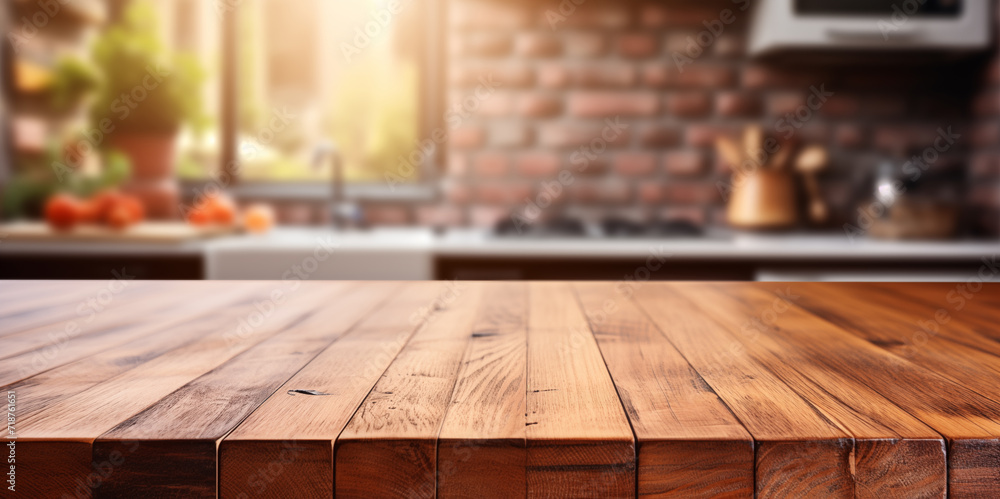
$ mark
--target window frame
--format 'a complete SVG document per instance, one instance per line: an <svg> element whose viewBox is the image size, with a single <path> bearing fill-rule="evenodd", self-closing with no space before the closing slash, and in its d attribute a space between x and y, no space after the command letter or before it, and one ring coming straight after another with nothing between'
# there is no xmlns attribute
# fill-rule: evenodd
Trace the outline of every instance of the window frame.
<svg viewBox="0 0 1000 499"><path fill-rule="evenodd" d="M221 52L222 68L220 82L220 126L219 130L220 166L217 180L181 180L183 194L190 196L204 190L208 184L214 183L231 189L236 196L258 199L325 201L332 199L332 182L296 181L243 180L239 176L238 136L240 83L239 78L239 5L223 10L221 17ZM426 27L420 58L418 142L430 139L436 131L444 130L446 135L445 118L446 80L447 76L445 34L447 15L447 0L411 0L410 8L421 7L421 25ZM419 177L416 181L392 186L387 182L354 182L344 183L342 192L345 199L358 201L417 202L429 202L439 200L441 195L440 180L445 170L447 141L439 145L420 167Z"/></svg>

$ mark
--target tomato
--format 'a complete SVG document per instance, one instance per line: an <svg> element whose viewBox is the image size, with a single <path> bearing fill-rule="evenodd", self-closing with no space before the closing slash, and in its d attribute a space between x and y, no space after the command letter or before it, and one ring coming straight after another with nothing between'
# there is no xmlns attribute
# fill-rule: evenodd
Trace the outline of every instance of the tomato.
<svg viewBox="0 0 1000 499"><path fill-rule="evenodd" d="M76 198L67 194L56 194L47 201L45 208L45 217L48 224L56 230L69 230L79 223L83 214L83 207L81 202Z"/></svg>
<svg viewBox="0 0 1000 499"><path fill-rule="evenodd" d="M187 213L187 219L188 223L198 226L204 226L212 223L211 214L203 206L197 205Z"/></svg>
<svg viewBox="0 0 1000 499"><path fill-rule="evenodd" d="M244 226L249 232L260 233L268 232L274 224L275 214L271 206L263 204L256 204L248 207L245 211L243 215Z"/></svg>

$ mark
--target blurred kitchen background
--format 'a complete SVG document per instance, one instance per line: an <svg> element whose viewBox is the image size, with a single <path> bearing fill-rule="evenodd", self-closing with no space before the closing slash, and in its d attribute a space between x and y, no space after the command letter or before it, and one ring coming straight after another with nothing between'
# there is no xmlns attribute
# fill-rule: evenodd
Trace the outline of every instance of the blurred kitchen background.
<svg viewBox="0 0 1000 499"><path fill-rule="evenodd" d="M995 0L283 0L6 0L3 5L0 268L1 278L294 279L464 279L987 280L996 276L1000 236L1000 59Z"/></svg>

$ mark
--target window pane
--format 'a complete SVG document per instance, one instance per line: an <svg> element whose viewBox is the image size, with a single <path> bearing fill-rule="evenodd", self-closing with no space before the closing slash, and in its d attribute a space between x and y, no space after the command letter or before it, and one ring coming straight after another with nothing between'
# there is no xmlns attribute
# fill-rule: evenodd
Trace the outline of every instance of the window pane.
<svg viewBox="0 0 1000 499"><path fill-rule="evenodd" d="M334 148L339 152L347 181L377 181L414 147L419 131L418 45L403 34L421 3L374 0L325 1L321 0L246 0L240 4L240 71L239 138L240 178L249 181L324 181L331 178L331 162L326 152Z"/></svg>

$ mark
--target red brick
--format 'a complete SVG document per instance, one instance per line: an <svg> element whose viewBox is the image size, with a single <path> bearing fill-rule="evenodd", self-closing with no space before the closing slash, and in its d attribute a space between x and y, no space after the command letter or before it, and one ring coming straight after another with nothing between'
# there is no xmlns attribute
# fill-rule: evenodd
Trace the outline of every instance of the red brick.
<svg viewBox="0 0 1000 499"><path fill-rule="evenodd" d="M697 44L693 37L697 36L697 31L682 31L670 30L666 36L665 49L672 62L674 55L689 57L688 50L692 44Z"/></svg>
<svg viewBox="0 0 1000 499"><path fill-rule="evenodd" d="M558 154L541 152L529 153L520 156L516 161L516 169L518 174L522 176L533 177L553 177L557 176L561 168L562 160Z"/></svg>
<svg viewBox="0 0 1000 499"><path fill-rule="evenodd" d="M434 206L422 206L417 208L416 213L416 220L418 225L428 227L453 227L462 225L464 221L464 215L463 210L455 206L443 205L438 205Z"/></svg>
<svg viewBox="0 0 1000 499"><path fill-rule="evenodd" d="M566 28L586 28L619 29L626 27L631 23L631 17L628 6L622 4L591 2L584 0L574 0L576 1L554 3L547 9L542 11L542 17L545 21L544 25L555 30Z"/></svg>
<svg viewBox="0 0 1000 499"><path fill-rule="evenodd" d="M818 122L807 122L800 128L795 131L794 137L801 141L810 142L826 143L831 140L833 131L829 124ZM779 134L779 138L783 138L787 132Z"/></svg>
<svg viewBox="0 0 1000 499"><path fill-rule="evenodd" d="M822 83L826 78L807 71L798 72L778 69L771 67L759 65L752 65L744 68L742 78L743 86L749 88L777 88L781 87L786 88L808 89L812 85Z"/></svg>
<svg viewBox="0 0 1000 499"><path fill-rule="evenodd" d="M687 127L686 131L685 142L692 147L714 147L716 138L720 136L732 136L741 129L738 127L726 127L717 125L701 124L692 124Z"/></svg>
<svg viewBox="0 0 1000 499"><path fill-rule="evenodd" d="M671 175L676 176L696 176L702 174L705 170L708 163L705 153L697 151L677 151L667 153L664 158L664 163L666 171Z"/></svg>
<svg viewBox="0 0 1000 499"><path fill-rule="evenodd" d="M928 135L925 130L918 127L906 126L887 125L876 127L873 134L873 141L876 148L887 151L907 151L912 148L917 148L926 147L926 139ZM933 137L929 140L933 141Z"/></svg>
<svg viewBox="0 0 1000 499"><path fill-rule="evenodd" d="M497 183L493 182L479 185L475 188L477 201L488 204L513 204L522 202L524 198L530 197L533 191L531 184L523 183Z"/></svg>
<svg viewBox="0 0 1000 499"><path fill-rule="evenodd" d="M476 173L479 177L488 178L500 177L504 176L508 173L510 161L506 153L481 153L474 158L473 162L473 166Z"/></svg>
<svg viewBox="0 0 1000 499"><path fill-rule="evenodd" d="M477 206L470 209L470 221L473 226L480 227L493 227L499 220L508 218L510 214L508 208L495 206Z"/></svg>
<svg viewBox="0 0 1000 499"><path fill-rule="evenodd" d="M703 5L687 2L663 3L665 2L643 5L640 18L643 26L652 28L675 27L683 27L700 29L705 29L704 23L720 19L721 14L724 9L729 9L732 15L738 17L740 14L738 8L740 4L730 5L729 2Z"/></svg>
<svg viewBox="0 0 1000 499"><path fill-rule="evenodd" d="M518 99L516 106L516 114L520 116L532 118L548 117L555 116L561 113L562 109L562 102L559 97L550 95L528 94Z"/></svg>
<svg viewBox="0 0 1000 499"><path fill-rule="evenodd" d="M586 57L591 58L603 55L607 52L608 46L607 40L604 35L597 33L576 33L565 37L565 50L568 55L576 57Z"/></svg>
<svg viewBox="0 0 1000 499"><path fill-rule="evenodd" d="M570 197L575 201L579 203L609 205L616 204L618 205L628 203L632 198L632 191L630 183L624 181L609 179L601 180L585 180L577 182L567 188L570 192Z"/></svg>
<svg viewBox="0 0 1000 499"><path fill-rule="evenodd" d="M484 146L486 137L485 132L481 126L459 126L449 132L449 146L453 148L476 148Z"/></svg>
<svg viewBox="0 0 1000 499"><path fill-rule="evenodd" d="M580 117L645 116L655 116L659 110L659 104L656 94L647 93L640 93L582 92L569 95L568 110L570 115Z"/></svg>
<svg viewBox="0 0 1000 499"><path fill-rule="evenodd" d="M657 163L655 155L648 153L621 153L615 158L613 167L616 173L623 176L647 176L653 173L656 169Z"/></svg>
<svg viewBox="0 0 1000 499"><path fill-rule="evenodd" d="M861 105L860 101L855 97L847 95L832 95L826 101L819 109L820 113L826 116L848 118L858 116Z"/></svg>
<svg viewBox="0 0 1000 499"><path fill-rule="evenodd" d="M575 84L582 87L594 88L595 87L628 87L634 85L636 81L636 68L630 64L612 63L602 63L579 66L573 70Z"/></svg>
<svg viewBox="0 0 1000 499"><path fill-rule="evenodd" d="M985 79L987 84L1000 85L1000 57L995 56L990 63L989 63L985 72Z"/></svg>
<svg viewBox="0 0 1000 499"><path fill-rule="evenodd" d="M443 182L443 189L447 200L452 203L459 204L468 204L471 200L471 190L465 183L451 182L445 181L447 182Z"/></svg>
<svg viewBox="0 0 1000 499"><path fill-rule="evenodd" d="M538 141L540 146L547 147L587 147L593 145L611 147L625 145L629 140L629 129L615 131L611 126L603 125L581 125L560 123L540 125Z"/></svg>
<svg viewBox="0 0 1000 499"><path fill-rule="evenodd" d="M991 117L1000 116L1000 91L988 91L976 98L973 106L974 114L980 117Z"/></svg>
<svg viewBox="0 0 1000 499"><path fill-rule="evenodd" d="M462 153L452 152L447 155L447 171L449 176L456 177L464 176L468 170L468 156Z"/></svg>
<svg viewBox="0 0 1000 499"><path fill-rule="evenodd" d="M617 41L618 49L618 53L624 57L631 58L643 58L650 57L658 53L659 49L659 41L657 35L642 33L633 33L619 36Z"/></svg>
<svg viewBox="0 0 1000 499"><path fill-rule="evenodd" d="M901 117L906 115L907 111L907 100L901 96L895 95L882 95L872 98L864 99L861 111L865 114L876 117L887 118Z"/></svg>
<svg viewBox="0 0 1000 499"><path fill-rule="evenodd" d="M490 143L495 146L502 147L524 147L530 145L533 138L529 125L522 122L504 122L493 125L490 130Z"/></svg>
<svg viewBox="0 0 1000 499"><path fill-rule="evenodd" d="M531 24L530 10L516 3L498 2L487 0L472 1L466 0L462 2L452 2L449 9L451 22L454 27L466 30L483 30L494 29L508 31L527 27Z"/></svg>
<svg viewBox="0 0 1000 499"><path fill-rule="evenodd" d="M499 87L523 87L530 86L534 81L534 74L532 68L522 64L498 63L488 65L480 64L470 65L466 64L453 66L451 77L452 84L458 87L474 88L483 85L495 85Z"/></svg>
<svg viewBox="0 0 1000 499"><path fill-rule="evenodd" d="M412 224L412 219L410 210L404 207L396 206L370 206L365 209L364 216L366 223L373 225L408 225Z"/></svg>
<svg viewBox="0 0 1000 499"><path fill-rule="evenodd" d="M717 38L713 46L716 57L731 58L736 58L743 57L746 53L746 47L747 41L745 36L730 34L723 34Z"/></svg>
<svg viewBox="0 0 1000 499"><path fill-rule="evenodd" d="M782 116L786 114L794 114L801 107L806 105L806 98L804 94L799 92L781 92L769 96L767 100L767 105L768 113L772 115Z"/></svg>
<svg viewBox="0 0 1000 499"><path fill-rule="evenodd" d="M561 63L553 63L539 66L538 71L538 83L541 87L548 88L562 88L566 87L571 83L572 75L570 69Z"/></svg>
<svg viewBox="0 0 1000 499"><path fill-rule="evenodd" d="M658 28L666 25L668 15L666 7L662 5L649 3L642 6L639 15L639 24L645 27Z"/></svg>
<svg viewBox="0 0 1000 499"><path fill-rule="evenodd" d="M678 70L674 76L674 84L681 86L708 87L728 87L733 85L736 80L736 71L732 68L727 66L693 63Z"/></svg>
<svg viewBox="0 0 1000 499"><path fill-rule="evenodd" d="M528 57L552 57L560 55L563 50L562 42L559 37L549 34L527 33L522 33L517 36L515 44L515 51L519 56Z"/></svg>
<svg viewBox="0 0 1000 499"><path fill-rule="evenodd" d="M992 178L1000 177L1000 153L981 153L973 156L970 165L970 176L977 179Z"/></svg>
<svg viewBox="0 0 1000 499"><path fill-rule="evenodd" d="M710 94L706 92L690 91L678 92L671 94L666 97L666 110L668 114L681 117L700 117L708 115L712 109L712 102Z"/></svg>
<svg viewBox="0 0 1000 499"><path fill-rule="evenodd" d="M739 92L724 92L717 95L716 100L716 106L717 112L720 116L729 117L759 117L762 112L763 105L760 97L754 94Z"/></svg>
<svg viewBox="0 0 1000 499"><path fill-rule="evenodd" d="M684 220L699 226L704 226L706 221L705 209L698 207L686 206L680 207L670 207L664 208L661 212L661 218L665 220Z"/></svg>
<svg viewBox="0 0 1000 499"><path fill-rule="evenodd" d="M642 82L644 86L655 88L663 88L672 84L675 78L676 70L671 66L663 64L652 64L642 68Z"/></svg>
<svg viewBox="0 0 1000 499"><path fill-rule="evenodd" d="M850 124L838 126L834 133L834 143L841 148L850 149L862 148L867 144L868 134L861 126Z"/></svg>
<svg viewBox="0 0 1000 499"><path fill-rule="evenodd" d="M691 182L678 183L670 182L660 186L662 198L664 202L672 204L689 204L706 205L716 203L721 201L721 196L718 190L712 182L697 183Z"/></svg>
<svg viewBox="0 0 1000 499"><path fill-rule="evenodd" d="M970 191L969 200L973 205L978 206L992 208L1000 208L1000 185L988 182L971 186Z"/></svg>
<svg viewBox="0 0 1000 499"><path fill-rule="evenodd" d="M990 147L1000 145L1000 124L993 122L988 123L981 123L974 126L971 131L970 138L971 144L978 147ZM962 132L958 130L954 130L958 133Z"/></svg>
<svg viewBox="0 0 1000 499"><path fill-rule="evenodd" d="M461 40L460 49L460 53L465 56L482 57L501 57L510 54L513 46L513 39L509 34L501 33L488 33L477 33L465 35Z"/></svg>
<svg viewBox="0 0 1000 499"><path fill-rule="evenodd" d="M681 132L676 128L665 126L650 126L641 130L639 134L639 142L641 146L648 148L657 148L672 147L678 145L681 141Z"/></svg>
<svg viewBox="0 0 1000 499"><path fill-rule="evenodd" d="M480 100L476 100L478 108L473 111L476 115L487 117L500 117L509 116L511 112L513 99L511 95L507 93L496 92L484 99ZM464 95L452 95L452 108L456 108L461 109L463 105L463 100L468 99L468 94ZM469 102L474 102L470 99Z"/></svg>

